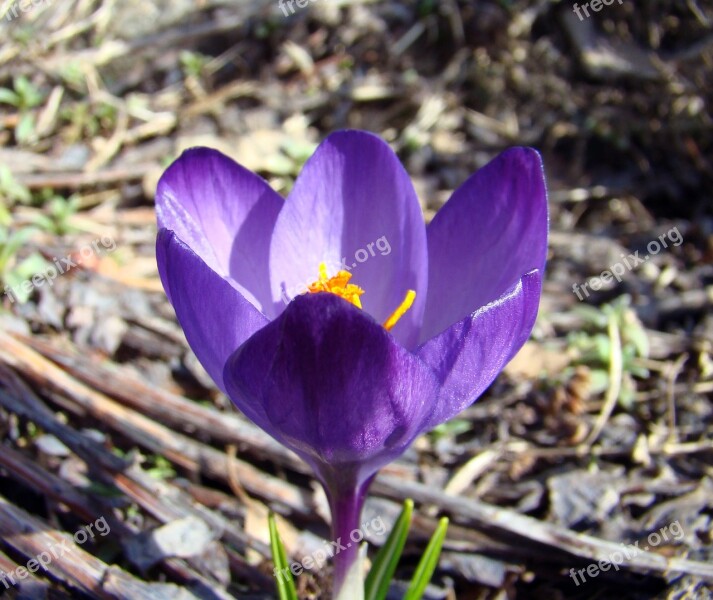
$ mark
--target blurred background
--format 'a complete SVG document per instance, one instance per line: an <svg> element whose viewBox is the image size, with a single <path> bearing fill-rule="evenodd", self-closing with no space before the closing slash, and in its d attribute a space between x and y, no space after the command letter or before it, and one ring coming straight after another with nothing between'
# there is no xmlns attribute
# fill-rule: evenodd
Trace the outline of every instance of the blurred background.
<svg viewBox="0 0 713 600"><path fill-rule="evenodd" d="M427 222L469 175L508 146L529 144L542 152L550 191L551 245L541 312L533 337L483 398L460 416L422 438L376 480L365 517L392 522L404 497L415 498L418 515L397 579L407 581L440 514L453 522L428 598L712 598L713 550L713 200L713 0L540 0L107 0L3 0L0 4L0 535L0 573L0 594L13 598L273 598L266 525L267 508L275 510L291 557L314 556L328 534L326 501L302 464L249 423L219 394L188 348L157 278L153 195L162 170L186 148L200 144L221 149L287 195L301 166L328 132L344 128L370 129L391 143L414 180ZM298 577L300 598L328 598L330 570L324 565ZM17 570L64 539L73 551L30 573ZM639 543L618 569L587 569L626 545ZM376 546L384 540L372 531L365 537Z"/></svg>

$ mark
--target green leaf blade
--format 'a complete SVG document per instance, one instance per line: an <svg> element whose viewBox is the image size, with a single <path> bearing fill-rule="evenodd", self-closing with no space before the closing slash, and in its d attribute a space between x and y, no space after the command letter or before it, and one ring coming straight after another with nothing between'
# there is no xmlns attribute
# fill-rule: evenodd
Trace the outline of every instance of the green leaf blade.
<svg viewBox="0 0 713 600"><path fill-rule="evenodd" d="M365 600L384 600L403 550L410 527L413 509L413 503L412 499L406 499L401 512L387 540L377 554L365 582Z"/></svg>
<svg viewBox="0 0 713 600"><path fill-rule="evenodd" d="M444 542L449 522L447 517L443 517L440 521L418 565L408 589L403 600L421 600L427 586L430 581L438 563L443 543Z"/></svg>
<svg viewBox="0 0 713 600"><path fill-rule="evenodd" d="M270 512L268 518L271 549L272 556L275 569L274 573L279 600L298 600L297 594L285 549L277 529L274 513Z"/></svg>
<svg viewBox="0 0 713 600"><path fill-rule="evenodd" d="M18 107L20 103L20 97L14 92L6 88L0 88L0 104L7 104L16 107Z"/></svg>

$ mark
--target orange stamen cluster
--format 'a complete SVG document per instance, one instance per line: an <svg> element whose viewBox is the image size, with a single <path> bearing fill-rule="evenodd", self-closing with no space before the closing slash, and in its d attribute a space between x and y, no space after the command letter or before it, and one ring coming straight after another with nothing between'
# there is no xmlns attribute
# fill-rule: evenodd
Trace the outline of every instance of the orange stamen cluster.
<svg viewBox="0 0 713 600"><path fill-rule="evenodd" d="M360 297L365 291L359 287L353 284L348 283L352 276L349 272L341 270L333 277L328 277L327 272L326 264L322 262L319 266L319 279L308 286L309 293L326 292L335 294L348 301L358 308L362 308Z"/></svg>
<svg viewBox="0 0 713 600"><path fill-rule="evenodd" d="M319 279L308 286L308 293L326 292L335 294L361 309L362 307L360 296L365 293L363 289L356 285L348 283L353 275L347 271L339 270L335 276L329 277L327 271L326 264L322 262L319 266ZM388 331L392 329L400 319L412 306L417 293L413 290L408 290L403 301L396 309L386 320L382 326Z"/></svg>

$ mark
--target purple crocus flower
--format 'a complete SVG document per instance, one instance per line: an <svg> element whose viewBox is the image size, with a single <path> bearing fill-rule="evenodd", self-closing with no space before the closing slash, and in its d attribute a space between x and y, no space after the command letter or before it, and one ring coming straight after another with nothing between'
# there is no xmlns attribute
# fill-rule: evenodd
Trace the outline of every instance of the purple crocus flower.
<svg viewBox="0 0 713 600"><path fill-rule="evenodd" d="M426 227L411 180L387 143L367 132L343 131L328 136L305 165L286 201L263 180L213 149L189 149L168 168L159 182L156 199L159 228L156 256L163 285L195 354L219 387L247 417L310 464L324 486L332 507L334 539L346 539L357 527L366 489L379 468L401 455L416 436L453 417L479 397L528 338L537 315L547 244L548 220L545 184L540 156L531 148L510 148L468 179ZM341 587L355 558L356 544L335 557L335 587Z"/></svg>

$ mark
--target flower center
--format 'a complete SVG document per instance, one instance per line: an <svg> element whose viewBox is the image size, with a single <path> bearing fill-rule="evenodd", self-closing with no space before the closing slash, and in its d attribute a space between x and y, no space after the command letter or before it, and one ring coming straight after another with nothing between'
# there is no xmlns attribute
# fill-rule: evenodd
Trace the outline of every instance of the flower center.
<svg viewBox="0 0 713 600"><path fill-rule="evenodd" d="M346 300L358 308L362 308L360 296L366 292L357 285L348 283L353 275L346 271L341 270L334 276L328 278L326 264L323 262L319 264L319 279L308 286L308 293L326 292L335 294ZM403 315L411 308L417 293L413 290L408 290L403 301L396 309L386 320L382 326L388 331L392 329Z"/></svg>
<svg viewBox="0 0 713 600"><path fill-rule="evenodd" d="M348 283L352 276L349 272L341 270L333 277L328 277L326 265L323 261L319 266L319 279L308 286L309 293L326 292L332 293L337 295L351 303L358 308L362 308L360 297L365 291L358 286Z"/></svg>

